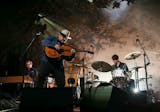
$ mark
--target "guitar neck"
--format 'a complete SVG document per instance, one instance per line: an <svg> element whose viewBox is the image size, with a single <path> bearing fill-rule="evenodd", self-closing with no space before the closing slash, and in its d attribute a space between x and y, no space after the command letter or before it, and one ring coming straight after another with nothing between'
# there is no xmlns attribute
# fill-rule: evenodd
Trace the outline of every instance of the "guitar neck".
<svg viewBox="0 0 160 112"><path fill-rule="evenodd" d="M94 52L86 50L78 50L75 52L86 52L90 54L94 54Z"/></svg>

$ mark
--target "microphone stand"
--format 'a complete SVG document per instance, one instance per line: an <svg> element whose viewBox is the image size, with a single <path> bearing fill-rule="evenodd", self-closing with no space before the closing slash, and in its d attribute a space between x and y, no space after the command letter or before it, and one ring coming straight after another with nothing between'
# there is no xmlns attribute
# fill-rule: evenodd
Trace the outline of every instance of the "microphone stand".
<svg viewBox="0 0 160 112"><path fill-rule="evenodd" d="M86 53L84 52L85 53L82 60L82 67L83 65L82 70L83 78L81 78L81 96L83 99L84 95L85 83L85 67L84 69L85 61Z"/></svg>
<svg viewBox="0 0 160 112"><path fill-rule="evenodd" d="M86 51L84 50L81 52L85 53L83 55L82 61L81 59L82 63L82 70L83 78L80 78L81 82L80 80L81 84L80 82L81 90L81 97L83 100L84 94L84 92L86 87L85 83L86 85L86 80L85 71L85 67L86 57L86 53L93 54L94 54L94 53L90 51Z"/></svg>
<svg viewBox="0 0 160 112"><path fill-rule="evenodd" d="M27 46L23 53L22 54L20 58L21 62L23 58L24 60L25 55L31 46L33 42L34 42L37 37L41 35L41 32L39 32L35 34L30 42ZM25 81L24 83L25 78L24 80L25 76L25 75L22 71L20 72L24 75L22 75L22 81L23 87L24 89L24 85Z"/></svg>
<svg viewBox="0 0 160 112"><path fill-rule="evenodd" d="M148 86L148 78L147 65L151 64L150 63L149 57L148 56L144 48L139 40L140 39L135 40L138 42L140 46L143 51L144 61L145 74L146 80L145 79L146 83L146 88L148 92L149 87ZM148 59L148 64L147 62Z"/></svg>

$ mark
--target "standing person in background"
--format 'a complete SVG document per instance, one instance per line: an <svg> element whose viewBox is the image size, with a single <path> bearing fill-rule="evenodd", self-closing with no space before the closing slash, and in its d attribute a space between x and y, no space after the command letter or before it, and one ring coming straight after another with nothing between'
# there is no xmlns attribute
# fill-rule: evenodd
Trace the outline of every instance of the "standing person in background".
<svg viewBox="0 0 160 112"><path fill-rule="evenodd" d="M43 88L46 87L45 83L46 79L48 76L54 78L57 87L64 87L65 85L65 81L64 64L64 60L70 61L74 58L75 54L75 50L72 48L68 46L65 46L67 39L71 39L70 35L70 31L63 29L56 35L58 36L50 36L42 40L42 44L44 47L44 52L43 52L40 64L39 71L38 86L39 88ZM67 47L67 50L65 50L65 47ZM67 57L66 55L67 53Z"/></svg>

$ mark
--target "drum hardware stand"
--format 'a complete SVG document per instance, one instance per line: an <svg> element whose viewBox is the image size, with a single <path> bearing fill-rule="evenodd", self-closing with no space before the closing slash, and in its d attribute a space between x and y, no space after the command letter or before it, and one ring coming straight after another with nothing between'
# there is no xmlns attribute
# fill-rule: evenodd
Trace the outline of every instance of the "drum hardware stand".
<svg viewBox="0 0 160 112"><path fill-rule="evenodd" d="M144 58L144 62L145 72L146 82L146 86L148 92L149 87L148 86L148 78L147 65L151 64L150 63L148 56L145 51L143 47L144 55L143 53ZM148 60L148 64L146 59L146 57Z"/></svg>
<svg viewBox="0 0 160 112"><path fill-rule="evenodd" d="M82 61L82 70L83 78L80 78L80 73L78 78L79 82L79 86L77 87L80 87L81 93L80 94L82 95L80 95L82 99L84 95L84 90L86 87L85 82L86 84L86 81L85 76L86 78L85 73L85 63L86 59L85 61L86 55L86 53L93 54L95 54L93 52L89 51L86 52L84 49L84 51L80 51L84 53L83 57L81 61Z"/></svg>
<svg viewBox="0 0 160 112"><path fill-rule="evenodd" d="M77 73L78 78L77 87L76 88L76 92L78 100L80 99L81 92L80 79L80 69L78 75Z"/></svg>
<svg viewBox="0 0 160 112"><path fill-rule="evenodd" d="M76 94L78 100L81 100L82 95L83 97L84 85L84 79L81 79L80 77L81 67L78 72L77 77L78 78L76 90L75 94ZM84 78L84 72L85 72L84 68L85 58L84 60L85 55L84 54L82 61L81 59L82 63L82 67L81 65L83 71L82 72Z"/></svg>
<svg viewBox="0 0 160 112"><path fill-rule="evenodd" d="M135 89L138 89L138 92L140 90L139 85L139 76L138 71L139 73L138 69L139 69L135 60L134 58L135 68Z"/></svg>
<svg viewBox="0 0 160 112"><path fill-rule="evenodd" d="M81 86L81 95L83 98L84 94L85 84L86 83L85 74L85 66L84 68L85 63L86 53L84 51L84 55L82 61L82 70L83 78L81 82L82 83Z"/></svg>
<svg viewBox="0 0 160 112"><path fill-rule="evenodd" d="M146 96L147 100L146 98L148 104L149 103L152 102L149 100L152 100L148 97L150 97L149 89L148 85L149 87L148 80L148 76L147 67L150 63L150 60L144 48L144 46L142 46L142 44L139 39L136 39L136 41L139 45L140 47L143 51L144 64L145 72L145 77L146 87L146 91L147 95L146 93L147 97Z"/></svg>
<svg viewBox="0 0 160 112"><path fill-rule="evenodd" d="M136 39L136 41L140 46L143 51L144 63L145 73L146 81L145 79L146 83L146 88L148 92L149 87L148 86L148 78L147 65L151 64L150 63L150 60L144 48L144 45L143 47L139 39ZM148 61L148 62L147 63L147 61Z"/></svg>

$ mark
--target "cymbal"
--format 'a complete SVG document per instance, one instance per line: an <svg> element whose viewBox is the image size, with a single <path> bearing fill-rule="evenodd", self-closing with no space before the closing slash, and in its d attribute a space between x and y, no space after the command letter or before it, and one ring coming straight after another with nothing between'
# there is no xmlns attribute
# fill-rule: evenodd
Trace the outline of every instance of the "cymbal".
<svg viewBox="0 0 160 112"><path fill-rule="evenodd" d="M130 60L138 58L141 54L141 52L134 52L127 54L125 57L126 60Z"/></svg>
<svg viewBox="0 0 160 112"><path fill-rule="evenodd" d="M103 61L95 61L97 62L93 62L91 66L94 68L92 69L94 69L101 72L106 72L111 71L112 68L111 65Z"/></svg>

